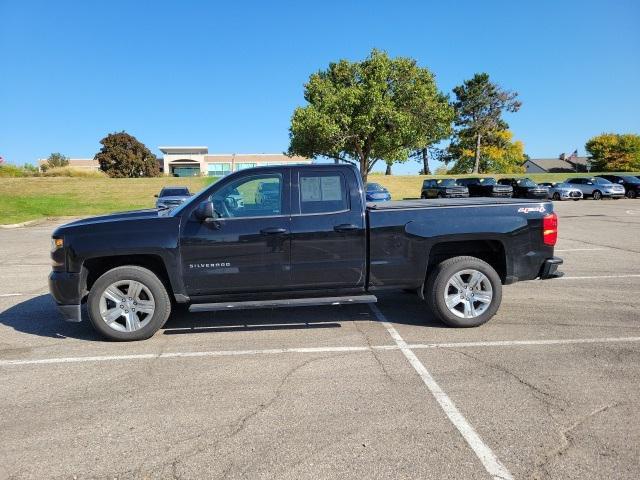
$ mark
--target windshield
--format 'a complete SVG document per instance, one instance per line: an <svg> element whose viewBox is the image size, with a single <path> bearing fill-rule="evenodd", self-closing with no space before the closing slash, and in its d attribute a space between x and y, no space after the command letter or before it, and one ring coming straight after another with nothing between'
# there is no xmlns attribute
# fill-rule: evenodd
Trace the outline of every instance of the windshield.
<svg viewBox="0 0 640 480"><path fill-rule="evenodd" d="M600 177L596 177L591 179L592 182L597 184L604 185L612 183L608 180Z"/></svg>
<svg viewBox="0 0 640 480"><path fill-rule="evenodd" d="M628 183L632 183L637 184L635 183L640 183L640 179L637 178L632 176L621 176L620 178L624 180L624 181Z"/></svg>
<svg viewBox="0 0 640 480"><path fill-rule="evenodd" d="M190 194L188 189L186 188L166 188L161 191L160 197L179 196L189 196Z"/></svg>
<svg viewBox="0 0 640 480"><path fill-rule="evenodd" d="M367 192L384 192L384 187L376 183L367 183Z"/></svg>
<svg viewBox="0 0 640 480"><path fill-rule="evenodd" d="M437 183L442 186L448 187L449 186L458 186L455 179L444 179L440 180L437 180Z"/></svg>
<svg viewBox="0 0 640 480"><path fill-rule="evenodd" d="M178 216L181 212L195 201L203 190L203 189L192 196L184 202L179 206L171 211L171 216ZM219 177L212 183L204 188L209 189L213 185L219 182L223 177Z"/></svg>
<svg viewBox="0 0 640 480"><path fill-rule="evenodd" d="M497 183L495 179L493 178L480 178L479 181L481 184L486 185L496 185Z"/></svg>
<svg viewBox="0 0 640 480"><path fill-rule="evenodd" d="M529 178L526 178L518 180L518 185L525 187L535 187L538 185L530 179Z"/></svg>

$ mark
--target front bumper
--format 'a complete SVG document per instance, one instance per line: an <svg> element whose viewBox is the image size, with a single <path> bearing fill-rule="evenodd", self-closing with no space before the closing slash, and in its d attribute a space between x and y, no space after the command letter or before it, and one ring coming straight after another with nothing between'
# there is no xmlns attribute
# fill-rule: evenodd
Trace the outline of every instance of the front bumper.
<svg viewBox="0 0 640 480"><path fill-rule="evenodd" d="M51 271L48 280L50 293L56 302L58 310L66 321L81 322L81 299L82 301L81 277L80 273Z"/></svg>
<svg viewBox="0 0 640 480"><path fill-rule="evenodd" d="M542 279L546 279L559 278L565 274L562 272L558 272L557 270L560 265L562 265L563 261L560 257L553 257L545 260L541 268L539 277Z"/></svg>

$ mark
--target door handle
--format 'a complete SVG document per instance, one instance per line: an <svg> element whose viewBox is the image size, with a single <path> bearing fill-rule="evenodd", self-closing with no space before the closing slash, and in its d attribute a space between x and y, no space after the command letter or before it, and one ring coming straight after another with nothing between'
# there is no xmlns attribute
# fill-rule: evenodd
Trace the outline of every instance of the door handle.
<svg viewBox="0 0 640 480"><path fill-rule="evenodd" d="M334 230L337 232L344 232L356 230L360 228L356 225L352 224L342 224L334 226Z"/></svg>
<svg viewBox="0 0 640 480"><path fill-rule="evenodd" d="M287 233L287 229L283 228L275 227L267 227L269 228L262 229L260 232L263 234L272 234L270 235L277 234L282 234Z"/></svg>

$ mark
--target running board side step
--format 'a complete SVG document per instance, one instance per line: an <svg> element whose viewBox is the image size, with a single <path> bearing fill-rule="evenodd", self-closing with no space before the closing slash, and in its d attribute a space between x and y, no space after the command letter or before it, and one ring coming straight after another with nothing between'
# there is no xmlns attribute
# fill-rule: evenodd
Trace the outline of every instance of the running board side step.
<svg viewBox="0 0 640 480"><path fill-rule="evenodd" d="M306 298L301 298L274 300L230 302L208 303L190 305L189 312L203 312L229 310L237 310L267 308L334 305L360 304L367 303L376 303L377 299L375 295L358 295L354 296L328 297Z"/></svg>

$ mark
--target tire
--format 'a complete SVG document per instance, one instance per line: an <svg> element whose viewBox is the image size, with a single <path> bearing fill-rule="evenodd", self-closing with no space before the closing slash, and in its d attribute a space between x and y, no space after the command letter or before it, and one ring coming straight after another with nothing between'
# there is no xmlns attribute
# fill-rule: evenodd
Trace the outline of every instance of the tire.
<svg viewBox="0 0 640 480"><path fill-rule="evenodd" d="M637 194L635 190L630 190L626 192L626 197L630 199L633 199L637 197Z"/></svg>
<svg viewBox="0 0 640 480"><path fill-rule="evenodd" d="M559 193L557 192L555 192L552 197L552 199L556 201L560 201L561 199L561 197Z"/></svg>
<svg viewBox="0 0 640 480"><path fill-rule="evenodd" d="M422 194L421 197L421 199L427 199L427 196L424 194Z"/></svg>
<svg viewBox="0 0 640 480"><path fill-rule="evenodd" d="M166 322L171 312L171 301L166 288L160 279L151 271L145 268L137 266L121 266L108 271L96 280L89 293L87 304L90 320L95 329L108 339L116 341L131 341L147 339L154 335ZM128 298L131 288L135 288L139 291ZM122 303L113 301L119 299ZM121 298L113 298L121 295Z"/></svg>
<svg viewBox="0 0 640 480"><path fill-rule="evenodd" d="M599 190L595 190L592 194L593 201L594 200L601 200L602 198L602 194Z"/></svg>
<svg viewBox="0 0 640 480"><path fill-rule="evenodd" d="M434 316L447 325L461 328L476 327L485 323L494 316L500 306L502 295L502 284L499 276L493 267L484 261L472 256L458 256L446 260L437 265L429 275L425 287L424 295L430 309ZM466 301L475 306L474 311L479 311L477 316L465 317L465 305L461 299L459 304L453 305L459 314L454 313L446 304L445 295L459 299L454 287L450 283L456 274L460 274L460 278L468 285L472 277L471 272L479 272L484 276L481 280L484 297L487 293L486 286L490 286L492 294L488 303L476 301L472 298ZM475 292L479 299L479 290L472 289L469 293Z"/></svg>
<svg viewBox="0 0 640 480"><path fill-rule="evenodd" d="M445 198L445 194L442 192L438 192L437 197L438 198L440 199Z"/></svg>

